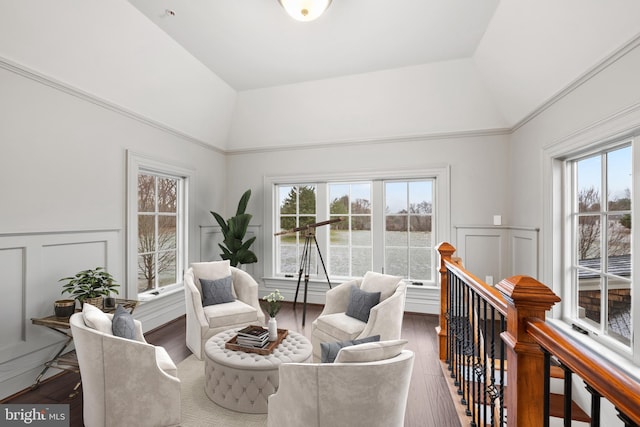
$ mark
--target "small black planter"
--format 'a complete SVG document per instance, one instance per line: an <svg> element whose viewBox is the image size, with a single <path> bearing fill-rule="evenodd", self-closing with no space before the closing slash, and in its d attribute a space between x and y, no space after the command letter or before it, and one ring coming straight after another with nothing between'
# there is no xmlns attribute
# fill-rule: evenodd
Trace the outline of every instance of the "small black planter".
<svg viewBox="0 0 640 427"><path fill-rule="evenodd" d="M62 318L67 318L71 316L75 311L75 300L66 299L64 300L58 300L54 302L54 308L55 316Z"/></svg>

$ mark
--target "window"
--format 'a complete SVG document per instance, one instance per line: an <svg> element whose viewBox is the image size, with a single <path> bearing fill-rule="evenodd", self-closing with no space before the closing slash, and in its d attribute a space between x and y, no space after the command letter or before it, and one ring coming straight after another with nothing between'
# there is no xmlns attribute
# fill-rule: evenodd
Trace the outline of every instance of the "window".
<svg viewBox="0 0 640 427"><path fill-rule="evenodd" d="M329 265L331 274L346 277L362 276L372 268L372 219L371 196L371 183L341 183L329 184L330 220L342 219L340 222L330 224L330 244L329 248L330 258Z"/></svg>
<svg viewBox="0 0 640 427"><path fill-rule="evenodd" d="M431 236L432 232L433 192L433 182L429 180L416 180L418 181L385 182L385 271L390 274L397 275L414 280L432 280L433 250Z"/></svg>
<svg viewBox="0 0 640 427"><path fill-rule="evenodd" d="M316 223L316 185L284 185L278 187L279 203L279 220L280 230L287 231L308 225ZM305 238L304 233L292 232L278 235L278 271L284 274L292 274L299 271L298 261L302 252ZM316 253L311 251L311 272L316 269Z"/></svg>
<svg viewBox="0 0 640 427"><path fill-rule="evenodd" d="M127 291L129 296L136 296L141 299L154 296L181 285L185 266L188 260L187 247L188 194L191 171L138 154L128 152L128 222Z"/></svg>
<svg viewBox="0 0 640 427"><path fill-rule="evenodd" d="M633 333L632 297L633 281L631 256L632 236L632 144L627 142L622 145L610 146L598 152L585 155L567 162L571 179L571 205L570 216L572 249L570 266L575 305L572 311L574 319L582 327L599 336L611 338L626 347L630 347Z"/></svg>
<svg viewBox="0 0 640 427"><path fill-rule="evenodd" d="M179 241L178 237L179 233L178 226L181 222L181 214L178 209L178 201L181 194L182 178L162 176L145 171L138 173L138 246L137 250L138 280L138 292L153 291L160 287L173 284L178 282L177 256Z"/></svg>
<svg viewBox="0 0 640 427"><path fill-rule="evenodd" d="M266 189L274 195L272 214L273 234L266 230L266 238L272 242L271 249L275 255L273 266L265 266L265 274L272 277L297 277L300 270L299 264L304 245L305 233L287 233L285 231L328 220L334 222L315 228L315 234L320 254L331 279L340 280L363 276L368 270L401 276L416 284L438 285L436 280L434 243L446 239L448 235L448 167L423 173L410 173L401 178L392 173L387 176L336 176L316 177L312 180L273 177L266 180ZM324 275L315 245L312 243L310 254L311 261L310 278L323 282ZM444 218L442 224L434 219L439 215ZM441 192L441 198L436 197Z"/></svg>

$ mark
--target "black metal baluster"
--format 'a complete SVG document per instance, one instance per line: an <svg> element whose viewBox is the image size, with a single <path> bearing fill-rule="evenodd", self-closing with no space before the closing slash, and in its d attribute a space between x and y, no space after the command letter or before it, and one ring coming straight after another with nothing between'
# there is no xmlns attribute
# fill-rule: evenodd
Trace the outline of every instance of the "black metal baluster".
<svg viewBox="0 0 640 427"><path fill-rule="evenodd" d="M639 427L639 425L634 422L624 413L617 408L616 409L618 412L618 418L624 422L625 426L626 427Z"/></svg>
<svg viewBox="0 0 640 427"><path fill-rule="evenodd" d="M601 395L593 388L589 385L585 383L585 387L591 395L591 427L600 427L600 411Z"/></svg>
<svg viewBox="0 0 640 427"><path fill-rule="evenodd" d="M466 406L465 414L471 417L470 404L470 389L471 373L470 371L471 363L470 359L472 351L472 337L473 333L469 311L470 307L471 291L469 287L465 283L464 313L465 319L465 331L464 354L465 361L464 364L463 402Z"/></svg>
<svg viewBox="0 0 640 427"><path fill-rule="evenodd" d="M476 335L478 330L478 326L476 322L476 292L470 289L471 299L470 304L471 348L473 351L470 357L471 363L468 368L469 374L470 396L472 415L471 427L475 427L480 423L476 423L478 411L478 400L476 391L478 390L479 384L479 380L476 373L477 357L478 352L477 347L478 343L476 339Z"/></svg>
<svg viewBox="0 0 640 427"><path fill-rule="evenodd" d="M455 306L456 314L456 328L455 359L456 361L454 369L455 369L455 379L454 383L458 388L457 392L460 396L462 393L460 379L461 353L463 337L463 332L461 318L460 314L461 308L461 288L460 279L458 278L456 282L456 308Z"/></svg>
<svg viewBox="0 0 640 427"><path fill-rule="evenodd" d="M495 373L496 369L495 362L496 354L495 356L496 342L495 325L496 321L495 317L496 311L492 305L490 312L491 312L491 330L490 351L491 377L490 375L491 388L491 392L492 392L490 408L491 412L491 426L497 426L497 420L495 420L495 409L496 400L499 396L499 393L496 387L496 380Z"/></svg>
<svg viewBox="0 0 640 427"><path fill-rule="evenodd" d="M543 400L544 398L543 415L544 423L543 427L549 427L550 407L550 393L551 359L550 354L546 349L542 349L544 357L544 383Z"/></svg>
<svg viewBox="0 0 640 427"><path fill-rule="evenodd" d="M483 408L481 420L483 425L487 425L488 416L487 412L489 407L488 402L488 387L487 368L488 364L487 353L487 339L488 335L487 324L488 321L487 316L487 301L483 299L482 300L483 335L483 349L482 353L483 375L482 402L482 406Z"/></svg>
<svg viewBox="0 0 640 427"><path fill-rule="evenodd" d="M499 416L498 425L506 424L504 397L505 383L505 356L506 358L505 350L505 346L504 342L500 337L500 372L499 376L500 380L499 407ZM506 321L505 316L500 313L500 331L503 332L506 330Z"/></svg>
<svg viewBox="0 0 640 427"><path fill-rule="evenodd" d="M561 365L564 372L564 427L571 427L572 417L572 409L571 405L572 401L572 372L567 366Z"/></svg>

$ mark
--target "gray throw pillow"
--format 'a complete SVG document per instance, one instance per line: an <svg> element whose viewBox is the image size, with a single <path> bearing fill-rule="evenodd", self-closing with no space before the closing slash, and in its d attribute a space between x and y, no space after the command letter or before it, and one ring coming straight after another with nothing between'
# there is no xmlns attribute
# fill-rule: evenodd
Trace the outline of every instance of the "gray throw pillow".
<svg viewBox="0 0 640 427"><path fill-rule="evenodd" d="M338 342L324 342L320 344L321 348L321 363L333 363L339 352L343 347L345 347L371 342L378 342L380 339L380 334L372 336L354 340L349 340Z"/></svg>
<svg viewBox="0 0 640 427"><path fill-rule="evenodd" d="M228 276L223 278L214 280L200 279L202 290L202 300L203 306L206 306L231 302L235 301L232 291L232 276Z"/></svg>
<svg viewBox="0 0 640 427"><path fill-rule="evenodd" d="M136 338L136 334L135 327L132 315L128 311L124 309L122 305L118 305L112 319L112 329L113 335L120 337L134 340Z"/></svg>
<svg viewBox="0 0 640 427"><path fill-rule="evenodd" d="M351 289L346 315L362 321L366 323L369 319L370 309L379 303L381 292L367 292L362 290L355 285L353 285Z"/></svg>

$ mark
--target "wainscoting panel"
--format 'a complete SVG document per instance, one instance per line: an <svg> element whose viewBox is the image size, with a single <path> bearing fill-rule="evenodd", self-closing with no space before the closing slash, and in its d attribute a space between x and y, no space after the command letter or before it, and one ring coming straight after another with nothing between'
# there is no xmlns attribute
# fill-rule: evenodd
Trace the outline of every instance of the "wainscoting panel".
<svg viewBox="0 0 640 427"><path fill-rule="evenodd" d="M511 262L511 274L526 275L537 279L539 275L538 268L538 240L537 242L538 234L537 230L517 229L513 229L510 234Z"/></svg>
<svg viewBox="0 0 640 427"><path fill-rule="evenodd" d="M466 268L484 281L489 276L496 279L502 276L505 270L503 253L506 243L504 230L486 230L485 232L474 234L465 234L463 239L459 241L460 250L464 252L463 262Z"/></svg>
<svg viewBox="0 0 640 427"><path fill-rule="evenodd" d="M46 362L60 349L65 338L60 334L41 326L32 325L31 319L53 315L53 301L67 297L61 294L63 284L58 280L63 277L71 276L81 270L103 266L112 274L118 283L122 283L123 274L121 251L122 243L120 230L93 230L89 231L78 231L0 234L0 270L2 275L3 299L0 321L3 326L0 333L0 399L31 385ZM49 373L53 374L60 372L52 368Z"/></svg>
<svg viewBox="0 0 640 427"><path fill-rule="evenodd" d="M516 275L526 275L538 279L538 228L500 226L456 226L456 256L461 258L465 268L482 280L495 284L504 278Z"/></svg>
<svg viewBox="0 0 640 427"><path fill-rule="evenodd" d="M0 270L3 276L3 285L2 322L3 326L0 330L0 361L7 359L6 354L10 349L23 343L25 339L25 318L24 314L25 278L24 271L25 249L22 247L4 248L0 249Z"/></svg>

